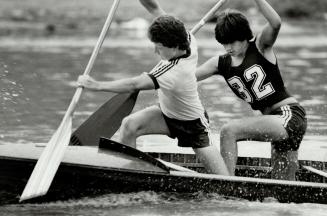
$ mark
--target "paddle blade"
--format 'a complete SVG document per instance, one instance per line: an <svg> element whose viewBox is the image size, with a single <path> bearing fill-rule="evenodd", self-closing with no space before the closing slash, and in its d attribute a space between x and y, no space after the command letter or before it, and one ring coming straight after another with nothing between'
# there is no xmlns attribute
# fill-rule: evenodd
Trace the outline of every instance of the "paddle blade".
<svg viewBox="0 0 327 216"><path fill-rule="evenodd" d="M72 127L72 118L68 117L66 121L63 121L46 146L37 162L35 167L21 196L19 202L29 199L45 195L47 192L58 168L61 161L64 155L64 152L69 143Z"/></svg>
<svg viewBox="0 0 327 216"><path fill-rule="evenodd" d="M104 137L111 138L116 132L119 128L124 117L125 117L131 113L134 107L139 91L132 93L117 94L113 97L104 104L97 110L79 127L76 130L72 135L70 143L72 145L76 145L97 146L99 141L100 137Z"/></svg>

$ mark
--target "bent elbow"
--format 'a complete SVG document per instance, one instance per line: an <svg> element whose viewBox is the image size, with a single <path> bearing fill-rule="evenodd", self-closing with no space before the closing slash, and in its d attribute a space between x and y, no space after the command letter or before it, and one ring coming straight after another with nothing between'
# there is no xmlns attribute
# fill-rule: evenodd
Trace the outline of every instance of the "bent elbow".
<svg viewBox="0 0 327 216"><path fill-rule="evenodd" d="M275 31L279 31L282 25L282 21L280 17L279 17L277 18L276 19L271 25L272 27Z"/></svg>

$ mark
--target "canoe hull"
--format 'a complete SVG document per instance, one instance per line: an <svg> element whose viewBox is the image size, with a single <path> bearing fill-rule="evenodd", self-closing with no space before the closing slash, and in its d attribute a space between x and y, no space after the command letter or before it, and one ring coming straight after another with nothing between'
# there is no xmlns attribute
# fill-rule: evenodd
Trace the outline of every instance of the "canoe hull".
<svg viewBox="0 0 327 216"><path fill-rule="evenodd" d="M215 193L228 197L235 197L244 198L250 200L263 200L268 197L274 198L281 202L290 202L301 203L305 202L322 203L327 204L327 185L320 183L299 182L252 178L242 177L233 177L196 173L181 171L172 171L168 172L151 164L144 171L135 169L130 166L115 165L115 160L119 161L123 161L117 153L109 150L92 152L89 146L86 150L91 152L88 159L83 159L84 163L81 162L81 157L72 160L74 154L87 156L83 149L86 147L76 147L67 150L67 154L63 162L60 166L48 193L44 196L33 200L29 200L29 202L44 202L60 200L75 199L88 196L89 197L101 195L109 193L122 193L144 191L191 193L198 192ZM17 203L30 175L36 163L38 153L32 158L22 156L22 151L17 157L5 155L0 156L0 204ZM107 166L104 166L102 161L94 162L102 157L108 157ZM138 163L139 158L131 159L132 164ZM37 152L36 147L30 146L29 150ZM92 160L94 164L90 165L89 160Z"/></svg>

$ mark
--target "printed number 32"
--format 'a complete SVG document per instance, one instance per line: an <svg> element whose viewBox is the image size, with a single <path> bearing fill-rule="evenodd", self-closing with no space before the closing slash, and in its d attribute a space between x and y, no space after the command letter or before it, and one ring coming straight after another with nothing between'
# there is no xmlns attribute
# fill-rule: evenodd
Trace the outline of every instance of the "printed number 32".
<svg viewBox="0 0 327 216"><path fill-rule="evenodd" d="M254 96L256 100L260 100L275 92L274 88L273 87L270 82L264 85L263 84L264 78L265 80L266 75L262 68L257 65L255 65L245 71L244 74L245 80L248 82L252 80L254 80L254 81L251 87L253 94L250 94L249 90L246 87L242 80L237 76L231 77L233 78L228 79L229 84L236 90L237 90L242 98L246 101L250 103L254 100L252 96L250 95Z"/></svg>

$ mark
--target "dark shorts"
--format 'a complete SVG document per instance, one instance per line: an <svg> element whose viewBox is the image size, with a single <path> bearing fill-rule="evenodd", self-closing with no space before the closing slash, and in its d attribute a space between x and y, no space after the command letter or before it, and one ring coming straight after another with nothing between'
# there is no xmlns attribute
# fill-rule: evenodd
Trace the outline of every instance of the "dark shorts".
<svg viewBox="0 0 327 216"><path fill-rule="evenodd" d="M276 150L281 152L286 151L292 150L294 151L298 150L299 147L305 133L307 126L307 122L306 115L305 111L303 107L296 103L297 104L291 104L284 106L281 107L271 112L270 115L280 115L284 120L285 118L285 122L284 126L288 134L288 139L280 141L276 141L272 142L272 144Z"/></svg>
<svg viewBox="0 0 327 216"><path fill-rule="evenodd" d="M178 140L178 146L183 147L201 148L206 147L210 145L210 141L208 131L209 129L202 122L200 118L199 119L191 120L181 120L173 119L168 117L163 114L166 123L169 129L171 138L177 138ZM205 113L207 124L209 125L209 122L208 117Z"/></svg>

